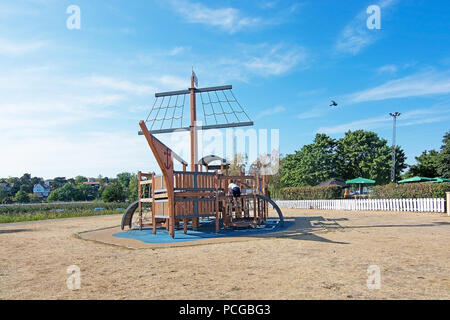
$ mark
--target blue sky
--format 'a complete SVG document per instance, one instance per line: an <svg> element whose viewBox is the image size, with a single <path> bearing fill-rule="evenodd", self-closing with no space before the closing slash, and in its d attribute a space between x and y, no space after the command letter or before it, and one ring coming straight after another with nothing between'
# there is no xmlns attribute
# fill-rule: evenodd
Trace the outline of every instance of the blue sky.
<svg viewBox="0 0 450 320"><path fill-rule="evenodd" d="M397 111L402 113L398 121L397 141L405 150L410 164L425 149L439 148L444 134L450 127L450 3L443 1L386 0L382 1L199 1L184 0L151 1L1 0L0 5L0 141L1 158L0 177L17 176L25 172L44 177L85 175L90 176L113 176L121 171L157 170L151 153L143 137L136 134L139 120L146 117L153 102L155 92L188 88L192 65L202 86L232 84L234 93L254 122L257 129L280 129L280 153L291 153L312 141L316 132L324 132L336 138L342 137L347 130L365 129L374 131L391 143L392 121L387 113ZM68 30L66 8L75 4L81 9L81 29ZM381 10L381 29L367 29L368 5L378 5ZM328 107L332 98L340 104L337 108Z"/></svg>

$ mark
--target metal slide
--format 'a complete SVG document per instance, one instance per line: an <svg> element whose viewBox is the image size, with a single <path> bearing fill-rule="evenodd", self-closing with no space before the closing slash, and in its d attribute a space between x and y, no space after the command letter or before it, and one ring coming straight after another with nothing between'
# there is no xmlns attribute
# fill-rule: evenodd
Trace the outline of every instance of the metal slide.
<svg viewBox="0 0 450 320"><path fill-rule="evenodd" d="M137 201L133 202L128 206L123 215L121 223L121 229L123 230L125 226L128 226L130 228L132 228L132 220L134 213L138 207L139 201L138 199Z"/></svg>
<svg viewBox="0 0 450 320"><path fill-rule="evenodd" d="M271 199L265 196L258 194L256 194L257 197L270 203L277 212L279 216L280 224L281 227L285 226L284 225L284 219L281 210L275 202Z"/></svg>

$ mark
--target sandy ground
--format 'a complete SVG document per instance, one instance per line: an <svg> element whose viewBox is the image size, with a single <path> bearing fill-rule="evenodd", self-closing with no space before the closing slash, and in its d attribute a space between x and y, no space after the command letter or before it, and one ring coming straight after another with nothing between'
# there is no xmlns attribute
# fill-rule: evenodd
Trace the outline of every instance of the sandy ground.
<svg viewBox="0 0 450 320"><path fill-rule="evenodd" d="M80 239L75 234L89 230L117 226L121 219L119 215L0 225L0 299L450 299L450 217L440 214L354 212L284 209L284 216L296 220L296 227L282 234L267 238L253 238L247 241L154 249L149 248L131 249ZM72 264L81 268L81 289L75 291L69 290L66 285L67 269ZM381 273L381 289L367 289L368 268L372 265L378 266Z"/></svg>

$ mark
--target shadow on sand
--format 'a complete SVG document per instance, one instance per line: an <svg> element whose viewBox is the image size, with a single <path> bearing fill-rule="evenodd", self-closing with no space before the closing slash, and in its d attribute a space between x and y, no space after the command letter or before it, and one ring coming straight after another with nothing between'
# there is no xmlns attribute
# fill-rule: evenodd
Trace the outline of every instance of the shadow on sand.
<svg viewBox="0 0 450 320"><path fill-rule="evenodd" d="M31 229L11 229L1 230L0 228L0 234L8 234L12 233L27 232L34 231Z"/></svg>
<svg viewBox="0 0 450 320"><path fill-rule="evenodd" d="M286 217L286 221L293 221L295 225L277 236L279 238L287 238L301 240L315 241L342 244L349 244L345 242L336 242L317 235L314 232L326 230L339 229L344 230L355 229L378 228L404 228L427 227L435 227L450 226L450 222L438 222L419 224L384 224L345 226L340 225L339 222L350 220L346 218L325 218L322 216L308 216L304 217Z"/></svg>
<svg viewBox="0 0 450 320"><path fill-rule="evenodd" d="M337 222L342 221L347 221L347 218L339 218L335 219L325 218L321 216L309 216L305 217L285 217L286 221L293 221L293 227L289 228L280 234L275 235L278 238L287 238L297 240L315 241L328 243L341 244L350 244L346 242L340 242L327 239L314 233L314 232L327 231L330 229L340 229L344 228Z"/></svg>

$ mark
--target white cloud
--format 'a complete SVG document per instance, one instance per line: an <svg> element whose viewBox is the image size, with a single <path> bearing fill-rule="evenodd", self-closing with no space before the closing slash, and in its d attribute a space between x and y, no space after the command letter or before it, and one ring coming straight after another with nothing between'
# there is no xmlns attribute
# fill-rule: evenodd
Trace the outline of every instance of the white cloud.
<svg viewBox="0 0 450 320"><path fill-rule="evenodd" d="M68 176L80 174L94 176L99 175L113 175L121 171L154 170L158 169L153 164L150 150L144 139L136 134L138 130L136 112L145 115L145 109L149 110L150 106L144 106L149 100L147 94L156 92L155 88L188 87L187 83L175 76L148 77L144 82L139 76L137 80L127 81L117 78L99 75L88 77L77 77L71 76L69 80L61 74L61 70L51 67L39 67L27 66L20 69L12 69L0 71L0 144L1 153L8 154L0 167L0 176L21 175L25 171L30 172L34 175L50 177L59 175ZM135 122L136 126L130 125L130 119ZM112 131L111 126L115 126L116 130ZM130 163L130 153L133 159Z"/></svg>
<svg viewBox="0 0 450 320"><path fill-rule="evenodd" d="M106 90L118 91L126 95L134 96L147 95L151 95L158 91L171 90L183 88L187 88L189 85L189 78L183 78L168 74L164 74L160 76L147 76L140 79L139 83L112 77L95 75L89 77L79 78L66 81L75 86L91 88L94 87ZM110 99L124 97L120 94L110 94Z"/></svg>
<svg viewBox="0 0 450 320"><path fill-rule="evenodd" d="M157 78L156 77L154 81L158 83L160 87L167 88L170 90L185 89L189 87L190 86L189 79L190 78L183 78L175 76L169 75L164 75L162 76Z"/></svg>
<svg viewBox="0 0 450 320"><path fill-rule="evenodd" d="M0 4L0 17L4 20L14 18L18 16L23 18L25 16L36 16L42 13L39 9L30 5L26 3L19 3L19 1L13 1L15 2L9 1L7 2L3 0Z"/></svg>
<svg viewBox="0 0 450 320"><path fill-rule="evenodd" d="M208 25L219 28L228 32L233 33L244 28L257 26L263 23L262 18L246 16L239 10L231 7L214 9L206 6L200 3L191 2L184 0L172 0L171 3L176 12L185 18L190 23L196 23Z"/></svg>
<svg viewBox="0 0 450 320"><path fill-rule="evenodd" d="M450 71L442 72L428 71L416 74L415 74L398 79L389 81L382 85L373 88L360 91L353 94L347 95L348 103L357 103L371 101L375 101L398 98L414 97L438 94L450 94Z"/></svg>
<svg viewBox="0 0 450 320"><path fill-rule="evenodd" d="M385 126L388 124L391 125L389 121L389 116L382 116L368 119L360 120L342 124L340 125L328 127L320 127L316 132L331 134L344 133L350 130L355 131L353 130L363 129L367 130L374 129Z"/></svg>
<svg viewBox="0 0 450 320"><path fill-rule="evenodd" d="M217 81L231 81L236 80L244 82L249 82L252 77L258 76L263 77L280 76L289 72L295 69L305 69L309 67L310 60L305 48L298 46L288 46L282 43L274 44L263 43L254 45L241 45L238 54L231 54L230 57L225 57L218 59L205 62L206 66L204 71L208 73Z"/></svg>
<svg viewBox="0 0 450 320"><path fill-rule="evenodd" d="M263 54L250 57L243 64L248 70L256 74L267 76L284 74L300 64L303 63L305 68L307 57L306 50L301 47L293 47L289 49L285 49L283 44L278 44L270 47L266 44L261 46Z"/></svg>
<svg viewBox="0 0 450 320"><path fill-rule="evenodd" d="M278 5L278 1L264 1L266 2L260 3L260 6L264 9L271 9L277 6Z"/></svg>
<svg viewBox="0 0 450 320"><path fill-rule="evenodd" d="M317 88L319 89L303 90L298 92L297 95L300 97L304 97L313 96L322 95L324 94L326 90L323 88Z"/></svg>
<svg viewBox="0 0 450 320"><path fill-rule="evenodd" d="M284 112L287 109L283 106L276 106L276 107L263 110L262 112L258 114L256 118L261 118L263 117L270 116Z"/></svg>
<svg viewBox="0 0 450 320"><path fill-rule="evenodd" d="M366 21L369 16L366 12L366 6L355 18L346 25L339 35L335 45L336 52L349 53L355 55L357 54L366 47L375 42L380 36L380 30L368 30ZM398 0L385 0L377 3L381 10L381 22L386 15L388 8L395 4Z"/></svg>
<svg viewBox="0 0 450 320"><path fill-rule="evenodd" d="M125 80L118 79L110 77L102 76L91 76L91 77L77 81L78 84L84 84L82 85L101 87L117 90L133 94L149 94L156 91L153 86L138 84Z"/></svg>
<svg viewBox="0 0 450 320"><path fill-rule="evenodd" d="M421 72L397 79L388 81L381 85L353 93L334 97L338 103L340 108L360 103L374 101L379 101L391 99L396 99L437 95L444 96L450 94L450 71L437 72L433 70L429 71ZM310 110L303 112L297 116L301 119L308 119L318 117L324 115L332 109L327 107L326 101L322 101Z"/></svg>
<svg viewBox="0 0 450 320"><path fill-rule="evenodd" d="M402 113L398 119L396 124L400 127L403 126L408 126L446 121L450 120L450 105L446 103L442 103L427 109L417 109ZM326 127L320 127L316 132L331 134L345 133L349 130L355 131L359 129L370 130L391 127L392 125L392 118L387 114L382 116L366 119L354 121L334 126Z"/></svg>
<svg viewBox="0 0 450 320"><path fill-rule="evenodd" d="M179 47L176 47L170 50L169 53L170 56L174 56L179 54L186 50L186 48L178 46Z"/></svg>
<svg viewBox="0 0 450 320"><path fill-rule="evenodd" d="M39 49L44 46L45 46L46 43L42 41L19 42L13 42L6 39L0 39L0 55L13 56L20 55L32 52Z"/></svg>
<svg viewBox="0 0 450 320"><path fill-rule="evenodd" d="M0 144L4 153L10 155L4 158L0 167L0 176L19 176L28 171L34 176L52 177L57 176L73 177L80 174L88 176L96 176L100 174L110 176L114 176L118 173L126 170L130 171L145 170L151 171L156 170L156 164L152 159L150 150L144 138L139 136L134 132L106 131L108 132L92 132L69 135L63 133L47 135L40 133L26 137L9 137L8 141L4 141L4 137L0 137Z"/></svg>
<svg viewBox="0 0 450 320"><path fill-rule="evenodd" d="M76 103L81 103L82 105L103 107L115 105L127 99L124 95L116 94L91 94L93 95L80 96L76 96L66 97L65 100L72 101Z"/></svg>
<svg viewBox="0 0 450 320"><path fill-rule="evenodd" d="M304 120L305 119L310 119L318 117L326 113L326 111L324 108L318 107L301 113L297 115L297 118Z"/></svg>
<svg viewBox="0 0 450 320"><path fill-rule="evenodd" d="M394 74L396 73L398 69L397 66L391 64L389 65L385 65L377 69L377 73L380 74Z"/></svg>

